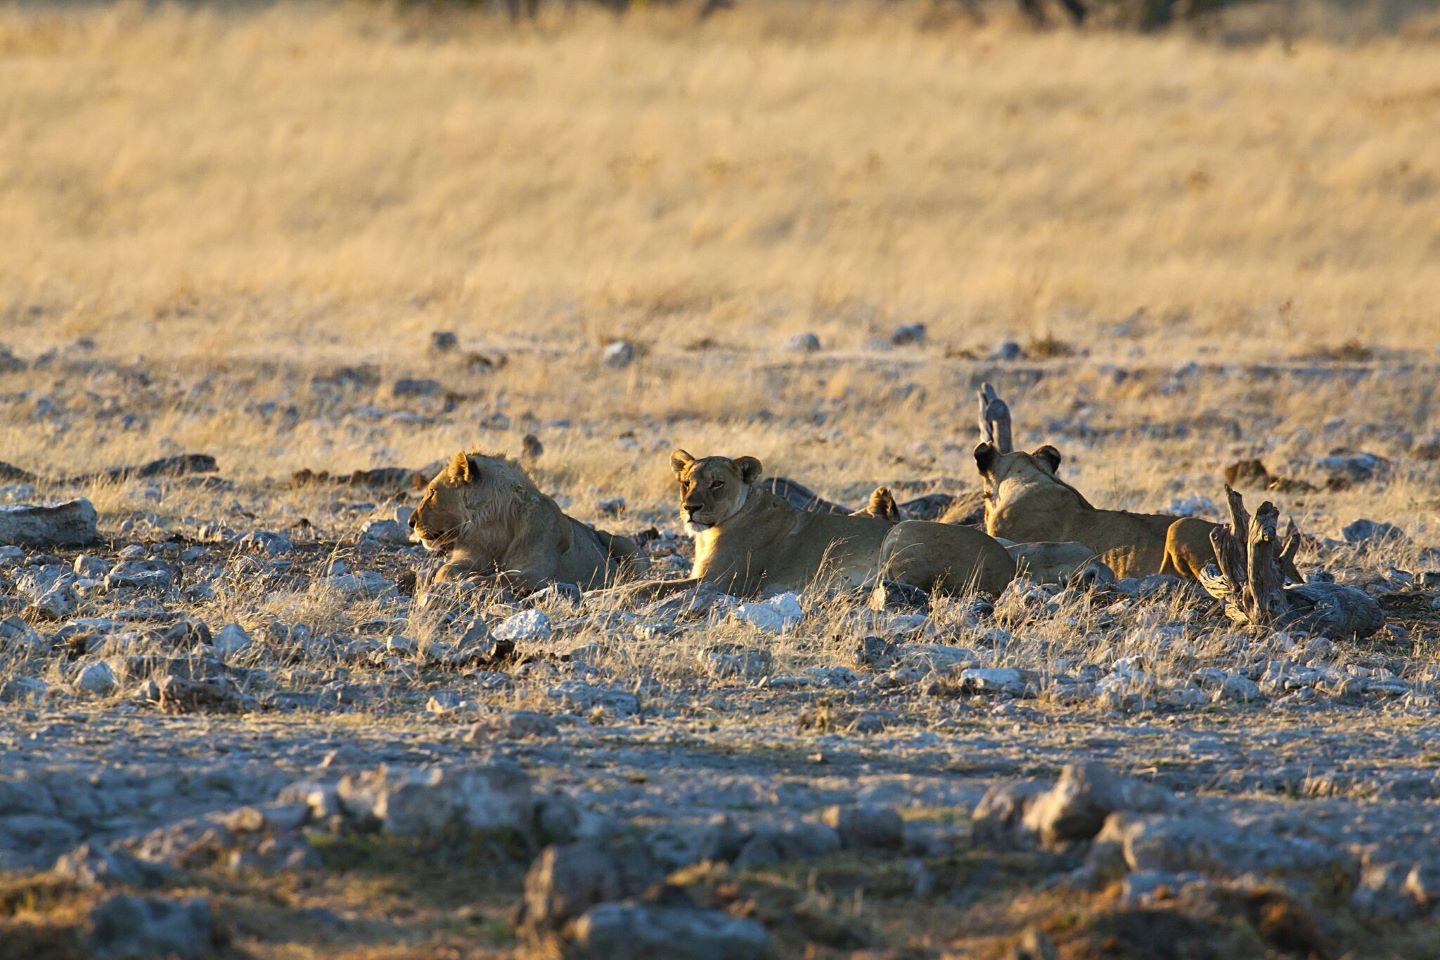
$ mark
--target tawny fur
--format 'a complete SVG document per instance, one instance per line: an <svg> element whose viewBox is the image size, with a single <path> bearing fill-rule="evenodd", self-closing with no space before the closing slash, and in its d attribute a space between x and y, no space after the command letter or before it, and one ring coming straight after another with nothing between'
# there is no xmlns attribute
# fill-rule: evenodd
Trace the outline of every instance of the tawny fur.
<svg viewBox="0 0 1440 960"><path fill-rule="evenodd" d="M866 506L850 515L853 516L866 516L884 520L891 523L898 523L905 519L904 513L896 502L892 493L887 487L878 486L872 492Z"/></svg>
<svg viewBox="0 0 1440 960"><path fill-rule="evenodd" d="M682 518L695 536L695 558L690 578L634 585L624 591L632 599L650 598L709 584L731 593L750 596L802 590L818 580L837 587L869 588L883 568L893 578L890 568L899 565L903 582L930 589L938 581L948 589L963 589L977 569L986 589L1013 573L1013 563L1000 545L979 531L916 521L894 522L867 515L848 516L801 511L758 486L762 466L756 458L695 457L678 449L670 462L680 489Z"/></svg>
<svg viewBox="0 0 1440 960"><path fill-rule="evenodd" d="M1172 573L1193 580L1199 580L1199 572L1208 564L1215 563L1215 554L1210 538L1211 533L1219 525L1199 518L1187 517L1176 519L1167 530L1165 544L1165 569L1161 572ZM1276 553L1281 573L1287 579L1296 583L1303 583L1304 579L1294 562L1293 554Z"/></svg>
<svg viewBox="0 0 1440 960"><path fill-rule="evenodd" d="M952 594L977 592L997 596L1015 576L1016 564L1005 548L990 536L972 527L928 521L908 520L896 524L887 535L882 546L880 562L881 574L887 579L920 587L933 593Z"/></svg>
<svg viewBox="0 0 1440 960"><path fill-rule="evenodd" d="M1054 447L1044 446L1031 453L1018 451L1001 455L990 443L981 443L974 452L985 487L985 525L989 534L1016 542L1077 541L1092 548L1100 560L1119 577L1137 577L1161 572L1165 565L1166 533L1177 517L1160 514L1145 514L1096 509L1076 490L1057 477L1061 456Z"/></svg>
<svg viewBox="0 0 1440 960"><path fill-rule="evenodd" d="M571 582L587 588L606 585L633 574L640 558L638 548L630 539L597 530L566 515L551 498L543 494L518 464L502 457L459 452L428 485L424 499L412 518L412 526L426 548L447 554L447 561L437 574L438 580L452 580L474 575L499 576L518 588L531 591L556 582Z"/></svg>
<svg viewBox="0 0 1440 960"><path fill-rule="evenodd" d="M1038 583L1056 584L1109 582L1115 579L1114 572L1096 557L1096 552L1089 545L1075 541L1042 542L1004 543L1005 548L1017 565L1017 574Z"/></svg>

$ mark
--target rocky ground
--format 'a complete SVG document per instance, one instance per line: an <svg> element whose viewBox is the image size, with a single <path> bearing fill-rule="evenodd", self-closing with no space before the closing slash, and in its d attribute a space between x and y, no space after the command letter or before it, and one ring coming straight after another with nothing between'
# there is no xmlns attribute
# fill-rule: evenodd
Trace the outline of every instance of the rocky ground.
<svg viewBox="0 0 1440 960"><path fill-rule="evenodd" d="M562 588L523 598L497 588L431 586L435 560L405 541L404 520L423 461L358 475L303 474L227 459L223 449L150 448L169 460L105 465L34 456L6 471L0 530L30 524L0 561L0 956L456 957L493 955L615 957L1432 957L1440 954L1440 805L1440 555L1430 434L1410 431L1399 448L1389 415L1341 425L1323 445L1287 432L1284 447L1318 452L1268 462L1293 483L1286 509L1305 518L1304 573L1358 585L1378 598L1390 623L1371 640L1244 633L1199 591L1160 576L1083 591L1017 582L998 600L936 599L927 608L871 610L866 598L816 591L747 603L713 593L633 609ZM689 545L664 498L625 488L632 505L546 471L569 434L616 436L653 458L679 431L635 441L603 411L514 420L493 397L454 397L409 375L378 382L328 371L247 412L273 430L348 432L378 465L403 414L542 439L538 471L580 516L645 536L654 569L684 571ZM231 370L191 377L89 359L80 350L14 361L4 399L10 420L54 437L146 430L182 397L235 397L249 382ZM1043 368L1026 368L1019 425L1097 460L1144 431L1092 425ZM928 465L906 492L959 491L969 435L957 429L956 450L911 451L890 469ZM1197 410L1183 433L1150 430L1148 459L1225 427ZM853 497L878 478L846 476L797 476L834 497ZM79 495L99 509L30 518L25 505ZM1215 517L1216 477L1174 507ZM1204 370L1143 374L1183 395ZM962 377L998 379L1004 357L964 363ZM1083 366L1101 401L1126 378ZM1401 395L1434 371L1387 368ZM64 528L86 543L39 545L45 532ZM804 432L809 412L757 426ZM646 361L607 350L600 371ZM865 362L907 374L883 353Z"/></svg>

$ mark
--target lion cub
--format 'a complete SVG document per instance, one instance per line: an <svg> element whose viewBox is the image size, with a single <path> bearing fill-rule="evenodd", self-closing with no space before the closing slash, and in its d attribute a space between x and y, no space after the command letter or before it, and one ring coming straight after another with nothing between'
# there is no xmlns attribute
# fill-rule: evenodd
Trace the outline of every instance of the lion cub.
<svg viewBox="0 0 1440 960"><path fill-rule="evenodd" d="M638 547L632 540L596 529L566 515L551 498L541 493L519 465L503 457L459 452L429 484L422 501L409 520L414 535L427 550L448 555L437 576L438 580L454 580L475 574L499 576L520 589L532 591L556 582L576 583L583 588L604 586L631 573L640 561Z"/></svg>

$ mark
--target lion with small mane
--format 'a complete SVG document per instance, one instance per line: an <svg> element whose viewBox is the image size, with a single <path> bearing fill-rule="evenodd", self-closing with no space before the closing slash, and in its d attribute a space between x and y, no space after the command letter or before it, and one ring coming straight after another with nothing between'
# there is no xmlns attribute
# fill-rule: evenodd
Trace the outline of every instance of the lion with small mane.
<svg viewBox="0 0 1440 960"><path fill-rule="evenodd" d="M436 575L437 580L455 580L474 575L494 575L519 588L530 592L556 582L574 583L584 588L600 587L633 574L641 561L639 549L631 539L596 529L565 514L551 498L541 493L519 464L500 456L459 452L427 486L423 499L408 521L415 536L427 550L445 554L448 559Z"/></svg>

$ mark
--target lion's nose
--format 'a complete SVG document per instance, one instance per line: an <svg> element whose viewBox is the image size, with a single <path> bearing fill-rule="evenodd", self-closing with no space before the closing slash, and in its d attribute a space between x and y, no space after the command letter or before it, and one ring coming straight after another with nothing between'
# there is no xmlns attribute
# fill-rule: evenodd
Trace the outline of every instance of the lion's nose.
<svg viewBox="0 0 1440 960"><path fill-rule="evenodd" d="M417 521L417 511L412 511L409 516L407 521L409 528L414 529Z"/></svg>
<svg viewBox="0 0 1440 960"><path fill-rule="evenodd" d="M688 504L689 503L683 505L687 516L692 518L701 508L701 506L697 504Z"/></svg>

